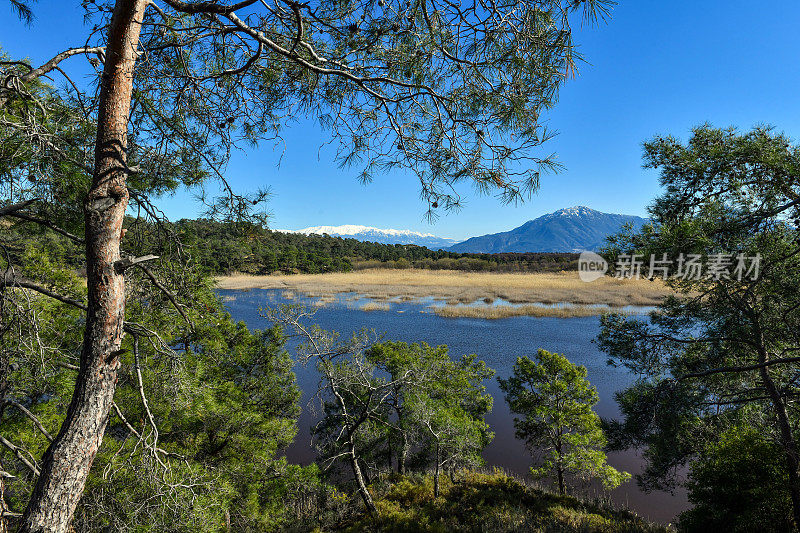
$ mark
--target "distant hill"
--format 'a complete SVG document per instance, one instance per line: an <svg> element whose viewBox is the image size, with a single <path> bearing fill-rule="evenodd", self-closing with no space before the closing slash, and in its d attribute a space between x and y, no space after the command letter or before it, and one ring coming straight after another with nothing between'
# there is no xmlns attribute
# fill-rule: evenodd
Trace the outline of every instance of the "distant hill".
<svg viewBox="0 0 800 533"><path fill-rule="evenodd" d="M596 251L605 244L606 237L616 233L626 224L631 223L636 231L648 220L638 216L604 213L582 206L578 206L559 210L532 220L510 231L470 238L463 242L450 246L449 251L464 253L580 252L585 250Z"/></svg>
<svg viewBox="0 0 800 533"><path fill-rule="evenodd" d="M352 238L364 242L374 242L384 244L410 244L427 247L432 250L445 249L459 242L454 239L439 237L432 234L415 232L408 230L384 229L359 225L342 225L340 226L318 226L297 230L275 230L283 232L309 235L313 234L322 235L326 234L335 237Z"/></svg>

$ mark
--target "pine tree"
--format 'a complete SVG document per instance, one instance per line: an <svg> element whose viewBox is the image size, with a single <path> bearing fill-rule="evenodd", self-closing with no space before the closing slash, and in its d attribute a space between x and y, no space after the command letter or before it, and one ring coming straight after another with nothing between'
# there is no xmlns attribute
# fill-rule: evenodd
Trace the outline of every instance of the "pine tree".
<svg viewBox="0 0 800 533"><path fill-rule="evenodd" d="M498 380L512 412L523 416L513 419L517 437L525 440L531 451L541 450L545 452L542 464L531 469L533 475L542 477L552 473L556 476L560 494L566 494L565 476L570 474L581 478L599 478L606 488L615 488L631 476L608 465L603 449L606 444L599 417L592 409L599 399L596 390L586 379L586 368L572 363L562 355L539 349L535 360L525 357L518 357L511 378Z"/></svg>

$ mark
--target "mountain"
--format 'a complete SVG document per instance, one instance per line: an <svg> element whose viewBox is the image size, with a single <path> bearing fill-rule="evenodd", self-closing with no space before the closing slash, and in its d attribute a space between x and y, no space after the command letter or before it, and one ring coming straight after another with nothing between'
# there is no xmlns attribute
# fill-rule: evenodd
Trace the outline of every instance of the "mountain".
<svg viewBox="0 0 800 533"><path fill-rule="evenodd" d="M360 241L375 242L385 244L412 244L426 247L433 250L444 249L460 242L454 239L439 237L432 234L422 233L407 230L383 229L359 225L342 225L340 226L318 226L297 230L276 230L278 231L292 233L328 235L356 239Z"/></svg>
<svg viewBox="0 0 800 533"><path fill-rule="evenodd" d="M636 231L648 220L637 216L604 213L582 206L578 206L559 210L532 220L510 231L470 238L449 248L448 251L482 253L527 252L578 252L586 250L595 251L604 245L607 236L617 233L626 223L631 223Z"/></svg>

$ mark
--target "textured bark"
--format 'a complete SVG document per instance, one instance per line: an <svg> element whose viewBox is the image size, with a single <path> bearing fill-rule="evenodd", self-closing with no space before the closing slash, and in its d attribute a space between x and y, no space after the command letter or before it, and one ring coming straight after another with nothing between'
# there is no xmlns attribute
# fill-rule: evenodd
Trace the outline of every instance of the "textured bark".
<svg viewBox="0 0 800 533"><path fill-rule="evenodd" d="M369 466L363 460L359 460L359 466L366 485L371 485L372 483Z"/></svg>
<svg viewBox="0 0 800 533"><path fill-rule="evenodd" d="M566 489L564 479L564 469L562 461L563 455L563 450L561 438L561 430L559 430L556 446L556 463L555 465L557 474L557 478L559 493L562 496L566 494Z"/></svg>
<svg viewBox="0 0 800 533"><path fill-rule="evenodd" d="M765 346L764 334L757 317L753 316L754 337L758 340L757 349L758 363L764 365L759 368L759 375L762 383L772 404L775 419L780 435L780 439L789 479L789 491L793 509L793 516L796 530L800 529L800 478L798 471L800 464L800 456L789 419L784 400L766 366L770 359L769 354Z"/></svg>
<svg viewBox="0 0 800 533"><path fill-rule="evenodd" d="M11 529L10 519L8 516L9 509L5 501L6 485L6 479L4 475L5 469L1 459L0 462L0 533L8 533ZM8 355L6 352L0 352L0 420L2 420L6 405L5 400L9 389L9 385L7 377L10 373ZM8 326L0 321L0 337L8 330ZM0 303L0 317L3 317L4 308L2 303Z"/></svg>
<svg viewBox="0 0 800 533"><path fill-rule="evenodd" d="M131 102L133 75L142 17L147 4L145 0L117 0L110 24L104 69L102 76L93 180L85 205L85 227L88 306L80 368L71 402L59 433L43 457L41 472L22 520L21 532L63 532L68 530L94 459L102 441L116 385L124 321L124 277L113 265L120 257L120 243L123 218L128 203L126 154L128 122Z"/></svg>

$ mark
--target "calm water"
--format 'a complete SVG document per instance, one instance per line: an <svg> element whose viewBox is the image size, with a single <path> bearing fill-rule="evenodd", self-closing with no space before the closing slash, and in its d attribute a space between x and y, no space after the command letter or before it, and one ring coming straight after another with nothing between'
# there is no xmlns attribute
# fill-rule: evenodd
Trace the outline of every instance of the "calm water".
<svg viewBox="0 0 800 533"><path fill-rule="evenodd" d="M324 329L336 331L345 336L362 328L374 329L388 340L412 342L424 341L431 345L447 344L453 356L474 352L502 377L509 377L517 356L535 354L539 348L564 354L574 363L584 365L588 372L588 378L597 389L600 399L595 409L600 416L612 418L620 415L612 394L633 382L633 376L625 370L608 366L604 355L592 342L599 332L599 317L565 318L514 317L497 320L462 318L441 318L430 312L430 302L390 302L391 310L364 312L358 307L366 301L351 295L339 295L336 301L316 311L315 322ZM495 433L494 441L483 453L488 465L495 465L526 476L532 460L521 441L515 439L512 418L495 379L487 387L495 400L493 412L486 418ZM668 522L688 506L685 494L642 493L632 481L610 493L613 500L654 521ZM259 316L259 308L289 302L280 290L253 289L244 291L218 290L234 319L243 321L251 328L263 329L270 324ZM300 388L304 392L303 413L300 418L298 437L285 454L291 461L306 464L314 459L310 444L310 428L314 421L305 403L316 390L318 381L315 371L298 365L295 370ZM635 452L611 453L608 460L614 467L633 473L639 471L641 460ZM296 297L291 302L310 303L307 299Z"/></svg>

